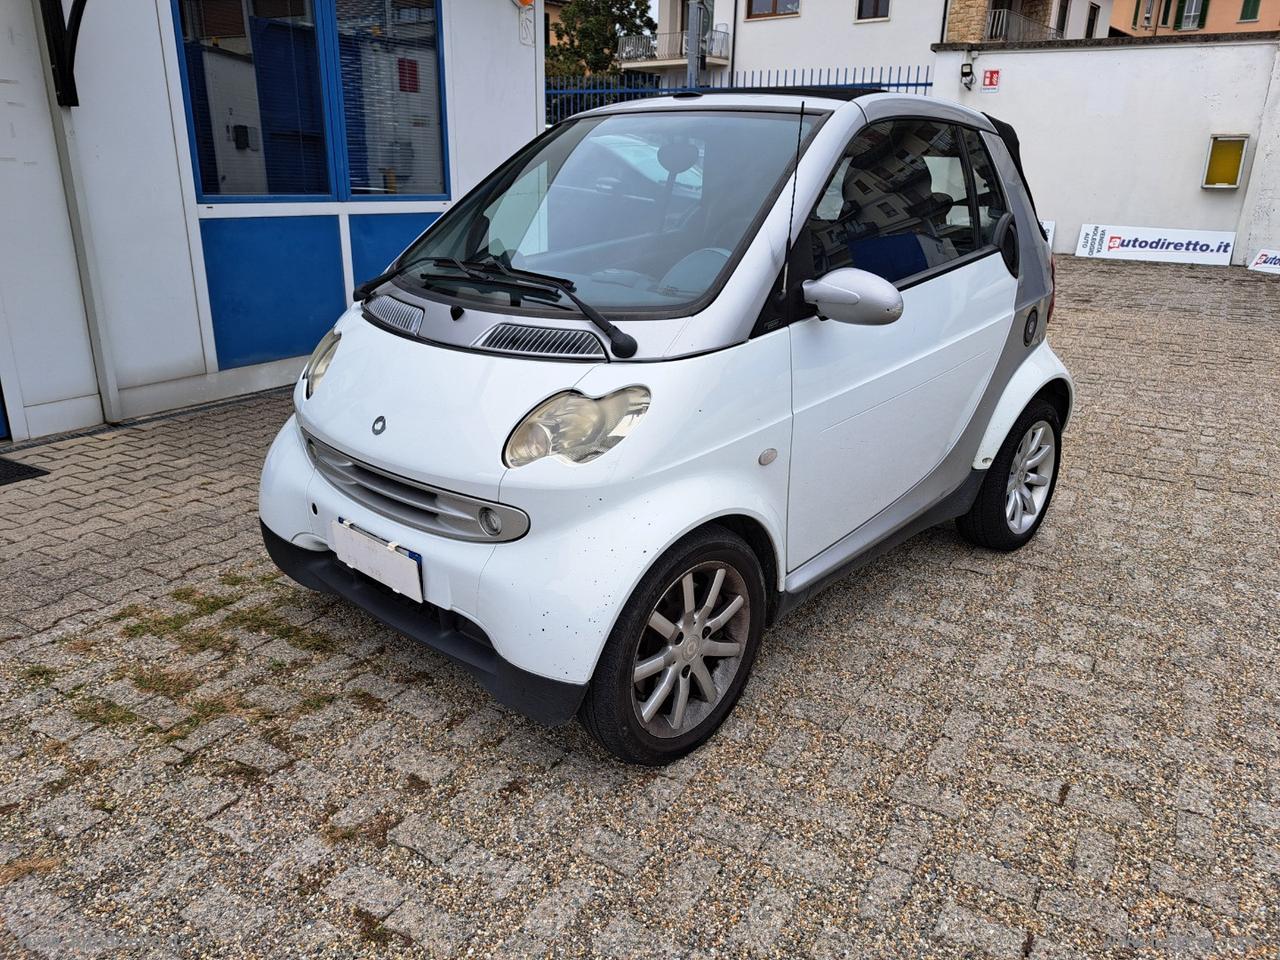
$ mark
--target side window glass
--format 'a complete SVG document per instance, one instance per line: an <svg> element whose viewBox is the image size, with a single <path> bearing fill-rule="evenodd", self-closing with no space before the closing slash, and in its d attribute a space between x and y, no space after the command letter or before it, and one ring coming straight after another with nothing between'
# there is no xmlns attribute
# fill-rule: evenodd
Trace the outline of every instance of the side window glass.
<svg viewBox="0 0 1280 960"><path fill-rule="evenodd" d="M809 223L816 275L847 265L878 274L891 282L900 282L974 251L975 241L962 151L956 127L928 119L906 119L872 124L854 136L837 167Z"/></svg>
<svg viewBox="0 0 1280 960"><path fill-rule="evenodd" d="M995 227L1008 208L988 150L980 134L974 130L965 127L962 131L974 176L976 197L979 215L979 232L981 245L991 244Z"/></svg>

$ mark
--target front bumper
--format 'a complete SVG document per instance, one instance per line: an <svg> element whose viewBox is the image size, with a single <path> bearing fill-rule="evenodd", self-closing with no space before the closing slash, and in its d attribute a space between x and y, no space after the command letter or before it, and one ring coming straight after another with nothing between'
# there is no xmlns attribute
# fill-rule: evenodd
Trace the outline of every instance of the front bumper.
<svg viewBox="0 0 1280 960"><path fill-rule="evenodd" d="M482 630L461 616L428 603L422 605L391 592L342 564L332 552L303 549L290 543L271 531L263 522L261 526L264 543L271 558L282 571L298 583L316 591L337 595L355 604L387 626L411 638L424 643L463 665L498 701L540 723L554 727L573 718L585 694L586 685L563 682L524 671L504 659L493 648Z"/></svg>

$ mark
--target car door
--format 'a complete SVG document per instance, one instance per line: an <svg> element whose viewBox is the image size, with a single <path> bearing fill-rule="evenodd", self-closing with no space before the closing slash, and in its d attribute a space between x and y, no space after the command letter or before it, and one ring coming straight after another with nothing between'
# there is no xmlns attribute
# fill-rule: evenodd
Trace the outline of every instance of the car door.
<svg viewBox="0 0 1280 960"><path fill-rule="evenodd" d="M814 275L847 266L874 272L899 286L905 307L900 319L885 326L855 326L815 317L791 324L794 427L788 518L788 565L794 569L890 506L941 463L972 415L990 377L1013 318L1016 283L990 237L1005 204L985 153L970 164L969 151L986 151L977 132L919 116L869 124L852 138L798 241L812 245Z"/></svg>

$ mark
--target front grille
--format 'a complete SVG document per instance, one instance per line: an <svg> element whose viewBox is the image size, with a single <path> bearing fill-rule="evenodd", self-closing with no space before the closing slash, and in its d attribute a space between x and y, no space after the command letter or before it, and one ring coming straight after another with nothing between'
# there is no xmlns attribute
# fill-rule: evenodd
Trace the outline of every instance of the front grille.
<svg viewBox="0 0 1280 960"><path fill-rule="evenodd" d="M314 466L323 477L353 500L386 517L415 529L453 539L475 542L504 542L518 539L528 531L528 516L517 508L456 493L395 475L358 460L304 433L307 452ZM495 519L501 526L497 533L489 532ZM487 512L488 527L480 521L482 511Z"/></svg>
<svg viewBox="0 0 1280 960"><path fill-rule="evenodd" d="M501 323L486 332L475 344L476 348L498 353L542 357L557 359L588 360L605 359L606 355L600 340L589 332L583 330L542 327L510 323Z"/></svg>
<svg viewBox="0 0 1280 960"><path fill-rule="evenodd" d="M376 319L386 325L415 337L421 328L425 314L422 308L408 304L387 295L378 295L369 299L364 305L364 309Z"/></svg>

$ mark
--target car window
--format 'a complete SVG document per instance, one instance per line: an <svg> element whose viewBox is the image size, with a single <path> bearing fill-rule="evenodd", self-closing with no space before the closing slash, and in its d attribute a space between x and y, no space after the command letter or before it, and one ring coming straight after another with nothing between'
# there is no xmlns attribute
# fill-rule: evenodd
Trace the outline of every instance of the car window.
<svg viewBox="0 0 1280 960"><path fill-rule="evenodd" d="M962 132L974 178L976 199L979 213L979 235L981 244L986 245L992 243L995 226L1008 209L990 154L980 134L972 129L963 127Z"/></svg>
<svg viewBox="0 0 1280 960"><path fill-rule="evenodd" d="M875 273L895 283L969 254L976 246L963 157L957 127L925 118L878 122L863 129L851 141L835 169L809 223L816 275L848 265Z"/></svg>
<svg viewBox="0 0 1280 960"><path fill-rule="evenodd" d="M534 297L450 267L447 261L492 258L511 267L554 275L572 281L580 298L599 310L627 314L629 318L679 316L716 295L756 232L756 224L779 195L790 166L826 114L744 110L682 109L588 116L570 120L528 145L449 211L396 262L408 275L418 263L433 267L415 274L433 293L558 314L577 310L567 298L544 294Z"/></svg>

